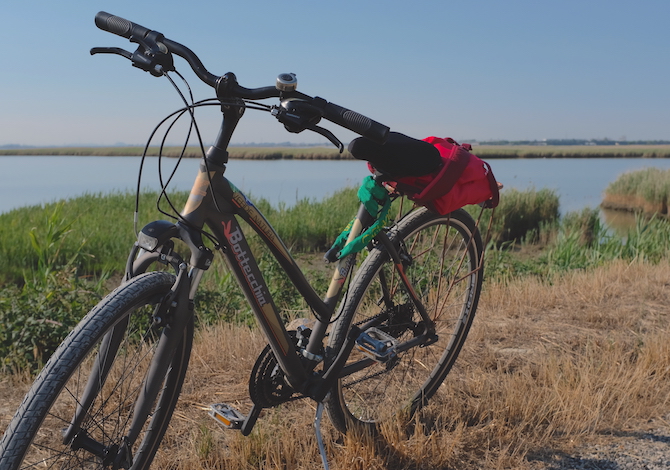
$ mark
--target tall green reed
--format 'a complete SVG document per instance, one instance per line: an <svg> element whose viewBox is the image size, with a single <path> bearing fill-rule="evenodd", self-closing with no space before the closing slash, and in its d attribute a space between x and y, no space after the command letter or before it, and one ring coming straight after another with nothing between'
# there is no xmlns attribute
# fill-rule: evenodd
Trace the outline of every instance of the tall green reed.
<svg viewBox="0 0 670 470"><path fill-rule="evenodd" d="M539 240L542 231L551 227L559 220L559 198L555 191L546 188L538 190L533 188L521 191L513 188L511 189L504 189L501 193L499 206L495 209L493 224L491 228L491 239L497 245L509 244L511 242L529 242ZM481 210L480 206L467 206L466 210L477 219ZM482 220L488 220L491 211L486 210Z"/></svg>
<svg viewBox="0 0 670 470"><path fill-rule="evenodd" d="M618 179L610 184L606 189L606 194L629 196L637 196L651 203L658 204L663 204L667 207L670 196L670 170L663 170L656 168L647 168L645 169L624 173Z"/></svg>
<svg viewBox="0 0 670 470"><path fill-rule="evenodd" d="M595 267L616 259L646 261L656 264L670 255L670 223L666 220L657 217L647 218L641 215L637 215L635 227L629 229L625 235L621 235L614 233L601 223L596 210L592 210L588 224L592 228L591 236L584 237L583 225L578 224L562 223L555 240L543 256L542 261L551 272L560 272L576 269L586 269Z"/></svg>

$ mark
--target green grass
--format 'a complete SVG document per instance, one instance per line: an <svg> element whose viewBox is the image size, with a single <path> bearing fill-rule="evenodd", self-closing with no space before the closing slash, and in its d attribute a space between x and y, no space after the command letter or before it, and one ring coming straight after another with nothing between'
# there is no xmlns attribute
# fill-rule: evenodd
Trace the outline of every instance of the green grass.
<svg viewBox="0 0 670 470"><path fill-rule="evenodd" d="M122 193L103 194L89 194L66 201L37 206L19 208L0 215L0 258L5 261L4 267L0 269L0 279L13 280L22 278L25 272L38 268L39 256L31 244L30 233L42 240L49 231L49 225L54 213L58 212L61 223L69 227L69 231L62 241L58 253L51 256L53 265L64 265L76 252L81 254L77 264L81 272L88 274L105 271L119 271L123 269L128 252L135 239L133 228L134 195ZM146 223L156 218L154 209L155 193L142 198L140 221ZM181 193L173 196L177 201L184 201L187 193Z"/></svg>
<svg viewBox="0 0 670 470"><path fill-rule="evenodd" d="M261 199L256 204L288 246L294 252L303 252L324 251L330 248L336 236L343 230L345 226L356 214L359 204L356 194L357 188L346 188L320 201L309 199L302 199L290 208L283 204L272 206L266 199Z"/></svg>
<svg viewBox="0 0 670 470"><path fill-rule="evenodd" d="M128 252L135 240L132 222L134 199L133 194L114 193L106 195L90 194L64 202L22 208L0 215L0 257L5 261L0 268L0 285L8 283L21 284L25 279L52 266L77 265L80 274L97 276L103 273L119 273L123 271ZM547 189L519 191L515 189L503 189L501 202L495 213L491 236L491 252L509 252L509 248L542 244L545 252L555 250L543 263L558 264L564 267L593 265L595 261L566 262L565 259L578 259L571 252L582 252L580 256L594 256L596 248L605 258L643 256L656 260L664 256L669 244L661 220L639 221L636 232L614 238L600 222L597 211L590 209L559 218L559 199L555 192ZM255 202L294 254L326 251L340 232L355 214L358 206L355 189L349 187L321 201L303 200L292 206L272 206L266 199ZM140 226L158 218L166 218L155 211L156 194L150 192L141 198ZM247 228L252 247L270 270L272 265L259 248L260 243ZM177 207L181 207L187 195L183 192L171 195ZM469 210L476 219L481 209L477 206L468 206ZM515 271L538 272L529 265ZM228 282L222 279L225 273L218 273L217 284ZM482 221L482 231L489 216L487 210ZM602 254L609 249L612 254Z"/></svg>
<svg viewBox="0 0 670 470"><path fill-rule="evenodd" d="M0 269L0 283L22 279L25 273L37 269L41 259L31 243L31 233L40 240L46 237L54 227L54 214L58 213L56 222L68 228L57 251L50 254L50 264L63 266L74 254L80 254L77 263L81 273L119 272L123 270L129 250L135 240L133 225L134 195L129 193L113 193L109 194L89 194L63 202L19 208L0 215L0 257L4 262ZM358 206L355 189L345 189L322 201L302 200L292 207L281 206L273 207L268 201L261 199L256 203L290 248L296 253L328 249L334 238L355 214ZM140 210L140 227L154 219L167 218L155 211L156 192L142 195ZM178 192L170 196L177 208L181 209L187 196L187 192ZM166 204L161 204L164 209L168 208Z"/></svg>

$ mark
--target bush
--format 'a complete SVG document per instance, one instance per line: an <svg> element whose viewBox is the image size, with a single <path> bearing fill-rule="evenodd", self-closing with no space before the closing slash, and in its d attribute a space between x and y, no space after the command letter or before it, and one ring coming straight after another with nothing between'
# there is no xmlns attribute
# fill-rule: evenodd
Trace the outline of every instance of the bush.
<svg viewBox="0 0 670 470"><path fill-rule="evenodd" d="M53 273L38 282L28 282L22 288L11 285L0 290L0 355L2 359L1 368L3 372L28 371L32 373L37 372L79 320L102 298L100 285L90 285L78 278L72 270Z"/></svg>
<svg viewBox="0 0 670 470"><path fill-rule="evenodd" d="M573 233L577 235L580 244L584 246L590 246L599 241L599 237L604 230L600 220L600 212L596 209L590 208L586 208L581 211L570 212L563 217L561 221L561 229L568 233Z"/></svg>
<svg viewBox="0 0 670 470"><path fill-rule="evenodd" d="M498 246L511 242L527 241L532 242L537 240L543 227L555 226L559 218L559 197L553 190L545 189L538 190L532 189L521 191L513 189L504 189L501 193L499 206L495 210L491 236L491 240ZM477 219L481 210L479 206L467 206L466 209ZM488 216L486 212L482 221L488 221Z"/></svg>

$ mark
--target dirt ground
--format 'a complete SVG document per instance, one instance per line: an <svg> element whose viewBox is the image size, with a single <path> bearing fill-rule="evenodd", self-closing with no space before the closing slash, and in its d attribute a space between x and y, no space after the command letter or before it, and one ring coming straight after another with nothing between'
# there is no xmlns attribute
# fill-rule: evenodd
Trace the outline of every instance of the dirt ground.
<svg viewBox="0 0 670 470"><path fill-rule="evenodd" d="M656 468L650 461L635 460L634 449L642 448L642 442L670 446L670 385L666 386L670 365L667 338L670 319L670 265L666 262L659 265L620 262L589 272L573 272L551 283L531 279L505 284L485 285L475 322L461 357L437 397L442 404L419 439L416 434L390 444L394 451L378 452L371 457L325 426L333 468L511 468L544 469L591 468L595 469ZM305 402L290 408L288 417L269 411L260 418L264 423L255 438L227 437L206 415L207 403L226 402L248 409L247 384L249 370L264 344L257 332L226 326L199 334L186 381L170 434L187 439L166 438L170 452L159 455L155 468L250 468L250 453L263 452L263 468L290 468L309 452L308 462L294 468L317 469L321 467L312 437L313 404ZM0 378L0 428L5 428L28 388L28 381L18 377ZM655 461L670 462L655 448L647 452ZM287 442L297 437L304 444L288 446ZM226 452L240 453L239 457L222 457ZM204 448L207 441L220 449ZM258 444L266 434L275 436Z"/></svg>

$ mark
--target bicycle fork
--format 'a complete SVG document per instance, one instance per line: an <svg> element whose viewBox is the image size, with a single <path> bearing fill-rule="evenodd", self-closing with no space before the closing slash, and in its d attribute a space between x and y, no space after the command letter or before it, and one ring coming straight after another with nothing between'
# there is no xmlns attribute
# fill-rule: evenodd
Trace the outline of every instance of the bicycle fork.
<svg viewBox="0 0 670 470"><path fill-rule="evenodd" d="M111 465L115 468L129 468L133 460L131 449L148 418L160 391L174 355L175 350L182 339L184 331L194 312L190 296L193 291L186 264L182 263L179 267L177 280L170 293L161 303L155 317L169 314L171 321L162 331L155 354L151 362L134 406L132 422L122 442L106 446L87 435L80 427L96 397L102 389L123 339L129 323L127 318L115 326L104 338L91 373L70 425L63 434L63 443L75 449L83 449L101 458L103 465ZM196 272L194 277L196 285L201 276Z"/></svg>

